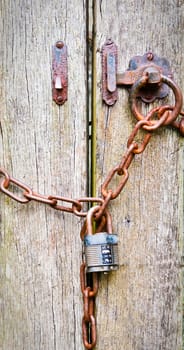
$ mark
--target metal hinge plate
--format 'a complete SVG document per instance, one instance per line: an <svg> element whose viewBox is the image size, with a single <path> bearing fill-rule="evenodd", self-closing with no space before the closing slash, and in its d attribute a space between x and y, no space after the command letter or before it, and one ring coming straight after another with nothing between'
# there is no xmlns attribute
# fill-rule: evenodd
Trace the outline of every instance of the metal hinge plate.
<svg viewBox="0 0 184 350"><path fill-rule="evenodd" d="M67 46L62 42L64 41L57 41L55 45L53 47L52 70L52 92L53 100L59 105L60 105L64 104L67 99L68 80L67 67Z"/></svg>

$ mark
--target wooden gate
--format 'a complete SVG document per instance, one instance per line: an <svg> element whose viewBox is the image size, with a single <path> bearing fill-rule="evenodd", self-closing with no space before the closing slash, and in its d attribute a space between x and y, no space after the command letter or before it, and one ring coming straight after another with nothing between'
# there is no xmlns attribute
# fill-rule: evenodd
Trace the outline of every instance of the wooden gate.
<svg viewBox="0 0 184 350"><path fill-rule="evenodd" d="M20 1L7 0L0 3L1 14L0 31L1 35L0 126L0 164L15 178L19 179L41 194L77 198L88 195L90 187L93 196L100 194L100 186L110 169L119 162L126 147L127 139L136 122L130 111L127 91L119 88L119 99L113 108L102 104L101 91L101 48L107 38L112 38L118 46L118 72L126 70L131 57L151 50L170 61L175 80L180 87L184 87L183 26L184 5L182 0L154 1L103 0L69 1L44 0ZM121 195L108 206L112 214L114 231L119 234L119 270L108 275L101 275L96 310L98 339L96 349L131 350L182 350L182 273L183 199L183 140L175 129L164 127L156 131L143 154L135 157L130 169L130 178ZM20 204L1 193L0 201L0 350L75 350L84 349L81 334L82 304L79 276L82 247L79 234L83 221L80 217L54 210L49 206L32 201L27 204ZM68 47L68 101L61 107L52 102L51 84L52 46L58 39L62 39ZM10 189L22 198L21 190L14 185Z"/></svg>

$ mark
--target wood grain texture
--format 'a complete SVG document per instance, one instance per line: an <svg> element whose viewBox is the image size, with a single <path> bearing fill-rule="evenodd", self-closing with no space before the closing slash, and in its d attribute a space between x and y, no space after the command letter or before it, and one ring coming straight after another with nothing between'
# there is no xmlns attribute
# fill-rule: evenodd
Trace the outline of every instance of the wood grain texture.
<svg viewBox="0 0 184 350"><path fill-rule="evenodd" d="M108 275L102 276L97 301L98 339L97 349L109 348L115 350L182 350L181 269L180 265L182 252L183 223L183 140L176 131L169 128L160 128L153 136L143 155L136 156L130 168L130 178L125 188L119 197L111 203L110 208L112 212L114 231L119 234L119 251L120 267L119 271ZM97 124L97 188L99 189L109 170L119 162L126 147L127 138L135 124L135 120L130 111L127 91L119 89L119 99L115 106L110 108L102 104L101 93L101 57L100 50L106 39L111 38L118 46L119 53L118 60L118 71L122 72L127 69L130 58L138 54L142 55L150 50L163 57L167 57L171 64L175 80L184 92L184 59L183 50L184 6L183 1L148 1L138 0L134 1L102 0L97 3L96 51L97 67L97 102L96 106ZM111 186L116 187L119 180L118 175Z"/></svg>
<svg viewBox="0 0 184 350"><path fill-rule="evenodd" d="M42 194L62 195L74 198L86 195L86 85L86 11L85 2L74 1L18 0L1 1L0 8L1 17L0 26L1 39L0 58L1 85L0 116L1 129L0 140L0 164L8 170L10 174L28 184L36 191ZM79 269L81 258L80 219L54 210L41 204L31 202L27 205L22 205L1 194L0 199L0 279L0 350L56 350L81 349L81 319L82 309L79 276ZM68 79L69 83L68 100L63 107L58 107L52 100L51 87L52 46L59 39L63 40L68 47Z"/></svg>

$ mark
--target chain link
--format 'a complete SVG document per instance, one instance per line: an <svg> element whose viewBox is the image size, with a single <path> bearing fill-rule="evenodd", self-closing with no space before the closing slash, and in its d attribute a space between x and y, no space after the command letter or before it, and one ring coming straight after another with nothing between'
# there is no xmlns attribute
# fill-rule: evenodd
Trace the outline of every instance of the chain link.
<svg viewBox="0 0 184 350"><path fill-rule="evenodd" d="M157 129L161 126L170 124L179 130L184 137L184 117L179 122L171 118L172 106L162 106L153 108L145 117L140 116L136 110L138 121L128 139L126 151L118 165L111 169L101 187L101 193L102 197L85 197L74 199L57 195L43 195L34 191L27 185L9 175L9 173L4 169L0 167L0 191L21 204L26 204L31 201L41 202L57 210L70 213L80 217L87 217L87 212L84 208L84 203L88 204L86 205L97 203L99 209L94 215L94 220L98 221L100 218L100 222L97 226L96 233L106 224L105 212L110 201L118 197L125 185L129 177L129 173L128 170L135 155L143 152L150 140L153 131ZM98 277L97 273L86 273L85 263L82 263L80 270L80 279L84 305L84 312L82 322L83 341L85 348L89 350L94 348L96 344L96 331L95 308L95 300L98 290ZM141 129L147 132L144 136L142 142L138 143L135 139L138 133ZM122 178L114 190L110 186L116 174ZM83 239L86 232L86 220L81 231L81 239ZM184 116L184 112L180 111L180 115ZM64 203L69 203L70 205L64 205ZM157 117L157 119L152 120L150 119Z"/></svg>
<svg viewBox="0 0 184 350"><path fill-rule="evenodd" d="M95 298L97 294L99 286L98 278L98 274L94 272L89 274L86 273L86 267L84 262L83 262L80 269L80 273L81 291L83 295L84 311L83 319L82 320L83 342L86 349L92 349L95 347L96 343L96 329L95 308Z"/></svg>
<svg viewBox="0 0 184 350"><path fill-rule="evenodd" d="M29 186L18 180L9 175L6 169L0 168L0 191L16 201L22 204L26 204L32 200L38 202L51 206L53 209L70 213L74 214L77 216L84 217L87 215L87 211L83 211L83 207L82 203L98 203L103 205L104 201L102 198L89 197L85 197L77 199L74 199L66 197L55 195L44 195L36 192L32 190ZM58 201L69 203L71 204L71 207L63 205L58 204Z"/></svg>

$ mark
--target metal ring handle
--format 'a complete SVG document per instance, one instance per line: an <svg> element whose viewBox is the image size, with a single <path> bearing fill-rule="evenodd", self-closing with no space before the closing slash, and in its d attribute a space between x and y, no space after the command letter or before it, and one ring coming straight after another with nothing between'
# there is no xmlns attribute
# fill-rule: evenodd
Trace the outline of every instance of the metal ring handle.
<svg viewBox="0 0 184 350"><path fill-rule="evenodd" d="M167 77L161 74L160 77L160 83L164 83L168 85L173 91L175 98L175 105L173 108L173 110L167 111L167 118L163 121L163 125L168 125L172 123L177 117L180 114L183 100L181 91L174 81ZM131 109L137 120L144 120L145 118L140 112L138 109L137 104L137 95L140 89L148 84L148 75L144 75L134 83L130 91L130 93ZM149 121L154 125L158 123L157 120L155 120Z"/></svg>

